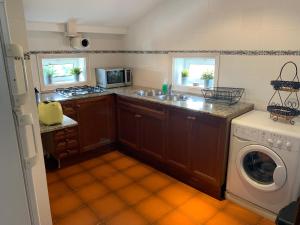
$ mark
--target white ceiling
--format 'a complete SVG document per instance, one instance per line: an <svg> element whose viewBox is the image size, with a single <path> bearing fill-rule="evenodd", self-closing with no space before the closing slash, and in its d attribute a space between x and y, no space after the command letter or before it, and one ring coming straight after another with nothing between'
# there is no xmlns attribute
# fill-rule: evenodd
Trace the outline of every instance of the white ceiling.
<svg viewBox="0 0 300 225"><path fill-rule="evenodd" d="M64 23L71 19L76 19L79 24L83 24L101 26L109 26L128 27L164 0L79 0L23 0L26 20L34 22L47 22Z"/></svg>

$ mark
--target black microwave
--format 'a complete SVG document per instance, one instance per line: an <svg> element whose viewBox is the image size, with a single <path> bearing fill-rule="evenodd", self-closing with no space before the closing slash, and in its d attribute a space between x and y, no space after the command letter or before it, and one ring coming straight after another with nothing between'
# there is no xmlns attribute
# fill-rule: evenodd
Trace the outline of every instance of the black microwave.
<svg viewBox="0 0 300 225"><path fill-rule="evenodd" d="M112 88L119 87L128 86L132 85L132 73L131 69L127 68L96 68L96 81L98 86L105 88Z"/></svg>

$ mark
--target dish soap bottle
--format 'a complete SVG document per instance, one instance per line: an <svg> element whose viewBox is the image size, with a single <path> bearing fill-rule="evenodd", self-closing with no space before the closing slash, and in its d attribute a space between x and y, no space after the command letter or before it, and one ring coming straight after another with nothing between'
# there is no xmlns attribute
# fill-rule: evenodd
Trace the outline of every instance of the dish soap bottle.
<svg viewBox="0 0 300 225"><path fill-rule="evenodd" d="M168 92L168 82L165 80L162 85L162 92L165 96Z"/></svg>

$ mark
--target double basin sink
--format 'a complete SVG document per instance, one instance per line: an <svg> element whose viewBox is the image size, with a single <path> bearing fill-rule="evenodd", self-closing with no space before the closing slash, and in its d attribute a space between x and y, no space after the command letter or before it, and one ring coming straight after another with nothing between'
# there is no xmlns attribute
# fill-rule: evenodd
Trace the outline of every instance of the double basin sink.
<svg viewBox="0 0 300 225"><path fill-rule="evenodd" d="M154 98L161 101L185 101L189 98L185 95L179 94L163 94L162 91L152 89L154 90L140 90L135 93L139 96L145 97Z"/></svg>

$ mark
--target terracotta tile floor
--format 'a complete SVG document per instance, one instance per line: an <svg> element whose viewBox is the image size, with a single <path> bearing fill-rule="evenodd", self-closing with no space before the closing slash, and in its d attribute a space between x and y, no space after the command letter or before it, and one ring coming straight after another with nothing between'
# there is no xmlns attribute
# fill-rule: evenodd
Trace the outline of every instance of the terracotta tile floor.
<svg viewBox="0 0 300 225"><path fill-rule="evenodd" d="M226 200L224 201L219 201L184 184L154 169L116 151L107 154L80 164L61 169L47 174L48 186L52 217L55 225L144 225L148 224L159 225L275 225L270 221L265 219L252 212Z"/></svg>

